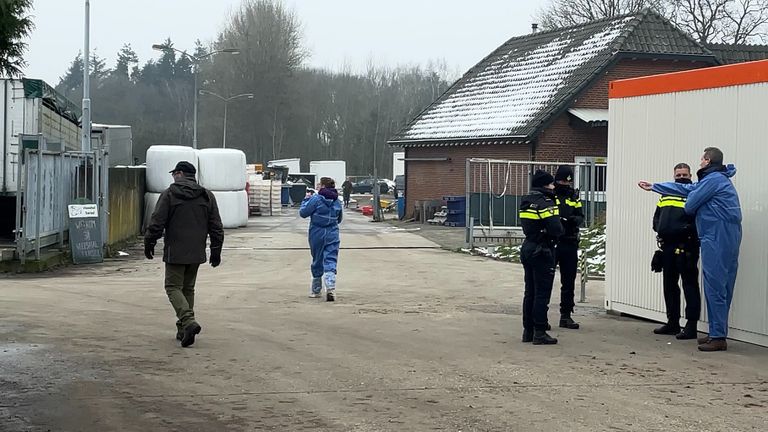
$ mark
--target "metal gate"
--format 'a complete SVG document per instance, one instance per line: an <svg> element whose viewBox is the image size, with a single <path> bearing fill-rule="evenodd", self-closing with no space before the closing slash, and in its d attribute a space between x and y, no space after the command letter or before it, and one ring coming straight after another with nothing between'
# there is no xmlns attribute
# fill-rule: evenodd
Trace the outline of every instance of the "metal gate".
<svg viewBox="0 0 768 432"><path fill-rule="evenodd" d="M467 240L471 245L475 241L486 241L516 243L520 241L522 236L518 210L523 196L528 193L533 173L537 170L544 170L554 175L560 165L570 165L574 172L574 188L578 189L584 206L585 224L589 227L604 219L607 197L606 187L607 173L607 165L596 158L584 158L584 162L572 163L559 163L471 158L466 160L466 214Z"/></svg>
<svg viewBox="0 0 768 432"><path fill-rule="evenodd" d="M99 152L65 152L47 151L45 139L40 136L20 136L20 147L24 148L18 175L18 185L15 235L17 255L23 263L33 251L36 259L40 259L41 249L56 245L62 249L68 237L68 224L67 205L74 203L98 203L102 217L105 211L102 202L102 193L107 171L101 170Z"/></svg>

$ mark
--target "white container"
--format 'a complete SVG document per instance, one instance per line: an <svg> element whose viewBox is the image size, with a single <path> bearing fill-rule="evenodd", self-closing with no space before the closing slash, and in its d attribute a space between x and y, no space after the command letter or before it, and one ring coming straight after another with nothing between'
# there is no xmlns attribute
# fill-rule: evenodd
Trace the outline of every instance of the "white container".
<svg viewBox="0 0 768 432"><path fill-rule="evenodd" d="M768 60L615 82L611 83L608 158L608 186L610 193L607 216L606 309L660 321L666 321L661 274L650 272L650 262L656 243L651 221L659 195L640 190L636 184L640 179L655 182L672 181L673 167L680 162L686 162L696 171L705 146L719 147L724 153L726 163L734 163L738 170L733 182L739 194L743 218L738 277L730 314L729 337L768 346L768 248L768 231L764 228L768 215L768 190L765 185L765 168L768 164L768 153L764 149L768 128L764 109L768 101ZM702 294L702 319L706 321L705 301ZM700 322L699 330L706 331L707 326Z"/></svg>
<svg viewBox="0 0 768 432"><path fill-rule="evenodd" d="M404 160L405 156L405 152L393 152L393 174L392 178L393 180L399 175L405 175L405 162Z"/></svg>
<svg viewBox="0 0 768 432"><path fill-rule="evenodd" d="M309 172L316 174L316 180L319 184L321 177L329 177L334 180L338 189L341 189L342 184L346 178L346 161L311 161Z"/></svg>
<svg viewBox="0 0 768 432"><path fill-rule="evenodd" d="M247 226L248 218L248 196L245 190L239 191L212 191L215 196L224 228L235 228Z"/></svg>
<svg viewBox="0 0 768 432"><path fill-rule="evenodd" d="M161 193L146 192L144 198L144 217L142 227L142 232L144 232L150 221L153 213L155 209Z"/></svg>
<svg viewBox="0 0 768 432"><path fill-rule="evenodd" d="M173 179L169 171L173 170L178 162L185 161L192 163L198 169L197 152L190 147L180 146L174 146L156 145L149 148L146 155L146 183L147 191L152 192L159 193L168 188L171 183L173 183Z"/></svg>
<svg viewBox="0 0 768 432"><path fill-rule="evenodd" d="M283 166L288 167L288 173L290 174L297 173L301 173L300 162L300 158L292 158L290 159L281 159L277 160L269 161L267 165L268 167Z"/></svg>
<svg viewBox="0 0 768 432"><path fill-rule="evenodd" d="M236 191L243 190L248 181L246 165L246 157L244 152L236 149L203 149L198 152L198 182L204 187L213 191Z"/></svg>

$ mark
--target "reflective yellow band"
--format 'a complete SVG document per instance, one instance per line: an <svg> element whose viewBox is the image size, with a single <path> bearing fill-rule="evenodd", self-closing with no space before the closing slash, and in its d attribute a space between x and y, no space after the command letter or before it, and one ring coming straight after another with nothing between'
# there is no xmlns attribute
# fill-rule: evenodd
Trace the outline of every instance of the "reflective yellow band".
<svg viewBox="0 0 768 432"><path fill-rule="evenodd" d="M522 210L518 213L521 219L545 219L550 217L559 216L559 209L556 207L550 207L550 208L539 210L530 209L526 210Z"/></svg>
<svg viewBox="0 0 768 432"><path fill-rule="evenodd" d="M566 199L566 204L571 207L578 208L582 208L582 204L580 200L573 201L575 200Z"/></svg>
<svg viewBox="0 0 768 432"><path fill-rule="evenodd" d="M667 201L665 202L659 202L658 205L659 208L669 207L684 208L685 206L685 202L671 201Z"/></svg>

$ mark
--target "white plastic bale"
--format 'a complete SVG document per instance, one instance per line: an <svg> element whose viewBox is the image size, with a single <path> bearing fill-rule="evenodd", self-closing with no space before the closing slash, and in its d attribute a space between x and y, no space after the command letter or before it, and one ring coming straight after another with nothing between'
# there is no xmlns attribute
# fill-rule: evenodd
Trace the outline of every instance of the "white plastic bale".
<svg viewBox="0 0 768 432"><path fill-rule="evenodd" d="M215 196L224 228L234 228L247 226L248 218L248 196L245 190L239 191L212 191Z"/></svg>
<svg viewBox="0 0 768 432"><path fill-rule="evenodd" d="M180 146L173 146L157 145L151 147L147 150L146 161L146 177L147 191L155 193L159 193L165 190L174 181L169 171L175 168L176 164L181 161L186 161L191 163L198 169L198 159L195 150L190 147Z"/></svg>
<svg viewBox="0 0 768 432"><path fill-rule="evenodd" d="M235 149L203 149L198 152L198 180L201 185L206 188L213 191L236 191L243 190L248 180L246 164L246 157L243 151Z"/></svg>
<svg viewBox="0 0 768 432"><path fill-rule="evenodd" d="M144 232L151 219L153 213L160 196L160 193L146 192L144 198L144 217L143 221L142 232Z"/></svg>

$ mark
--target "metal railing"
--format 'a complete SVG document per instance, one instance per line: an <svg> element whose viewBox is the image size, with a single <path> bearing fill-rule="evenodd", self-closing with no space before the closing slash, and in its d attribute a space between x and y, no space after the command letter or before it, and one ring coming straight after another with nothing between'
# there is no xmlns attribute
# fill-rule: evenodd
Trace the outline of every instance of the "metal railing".
<svg viewBox="0 0 768 432"><path fill-rule="evenodd" d="M41 249L55 245L63 248L68 236L68 224L67 205L74 203L100 203L103 175L98 154L93 152L60 152L41 150L46 147L44 138L35 136L38 148L27 148L23 150L21 163L18 172L18 191L17 195L15 236L17 255L23 263L33 251L36 260L41 258Z"/></svg>

